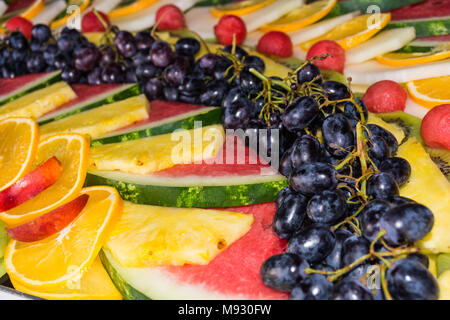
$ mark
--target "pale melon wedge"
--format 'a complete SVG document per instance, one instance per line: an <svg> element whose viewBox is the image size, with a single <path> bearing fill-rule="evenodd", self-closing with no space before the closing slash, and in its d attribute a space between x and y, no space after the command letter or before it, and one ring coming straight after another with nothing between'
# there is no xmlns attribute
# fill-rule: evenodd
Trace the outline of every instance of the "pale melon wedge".
<svg viewBox="0 0 450 320"><path fill-rule="evenodd" d="M108 13L111 11L121 3L121 0L95 0L87 11L88 12L93 9L104 12L104 13Z"/></svg>
<svg viewBox="0 0 450 320"><path fill-rule="evenodd" d="M0 1L0 17L5 13L8 7L6 3L4 1Z"/></svg>
<svg viewBox="0 0 450 320"><path fill-rule="evenodd" d="M60 13L66 9L67 5L66 1L64 0L56 0L56 1L46 4L45 5L44 9L35 16L32 20L33 24L48 24L56 18Z"/></svg>
<svg viewBox="0 0 450 320"><path fill-rule="evenodd" d="M45 137L57 133L77 133L86 135L92 139L95 139L111 132L148 118L149 103L144 94L124 100L70 116L41 126L41 136Z"/></svg>

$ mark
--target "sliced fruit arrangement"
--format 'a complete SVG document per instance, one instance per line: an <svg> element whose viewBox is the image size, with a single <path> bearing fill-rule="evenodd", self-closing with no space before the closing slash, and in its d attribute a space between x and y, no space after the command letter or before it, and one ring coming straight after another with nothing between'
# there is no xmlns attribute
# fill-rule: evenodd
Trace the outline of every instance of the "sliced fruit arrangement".
<svg viewBox="0 0 450 320"><path fill-rule="evenodd" d="M383 64L394 66L407 66L427 63L446 59L450 57L450 47L447 43L444 43L433 46L425 46L415 45L409 46L409 49L414 52L404 52L404 50L401 52L392 52L376 57L377 61ZM423 52L416 52L422 48ZM393 29L396 30L402 30L400 29Z"/></svg>
<svg viewBox="0 0 450 320"><path fill-rule="evenodd" d="M220 18L225 15L231 15L242 16L254 12L271 4L276 1L272 0L252 0L248 1L244 1L235 3L231 3L217 6L210 9L211 14L216 17Z"/></svg>
<svg viewBox="0 0 450 320"><path fill-rule="evenodd" d="M446 75L448 76L411 81L406 84L406 87L412 99L421 105L431 109L435 106L443 104L450 104L450 95L448 89L450 82L450 75Z"/></svg>
<svg viewBox="0 0 450 320"><path fill-rule="evenodd" d="M33 23L34 24L49 24L62 12L66 9L67 5L66 1L64 0L56 0L49 2L45 3L45 5L34 17L30 19Z"/></svg>
<svg viewBox="0 0 450 320"><path fill-rule="evenodd" d="M44 8L45 3L44 0L35 0L31 6L30 6L23 12L21 14L22 17L28 20L31 20L43 10Z"/></svg>
<svg viewBox="0 0 450 320"><path fill-rule="evenodd" d="M348 0L346 1L339 1L337 5L333 9L328 16L329 17L338 16L350 12L357 11L366 12L370 5L376 5L379 10L383 12L393 10L399 8L398 11L404 10L404 6L413 5L424 0L399 0L395 1L377 0Z"/></svg>
<svg viewBox="0 0 450 320"><path fill-rule="evenodd" d="M69 20L74 18L77 14L82 13L88 8L91 3L91 0L69 0L68 3L68 8L72 5L76 5L77 6L77 10L71 10L66 12L65 9L50 25L51 29L57 29L65 26L69 21Z"/></svg>
<svg viewBox="0 0 450 320"><path fill-rule="evenodd" d="M127 5L121 6L113 11L109 12L108 16L111 18L116 18L124 16L131 14L136 13L149 7L153 5L159 1L157 0L139 0L131 3Z"/></svg>
<svg viewBox="0 0 450 320"><path fill-rule="evenodd" d="M448 16L446 17L442 17L419 19L394 21L390 23L387 26L388 29L394 28L413 27L416 29L416 33L418 37L434 36L441 35L448 35L450 32L450 17Z"/></svg>

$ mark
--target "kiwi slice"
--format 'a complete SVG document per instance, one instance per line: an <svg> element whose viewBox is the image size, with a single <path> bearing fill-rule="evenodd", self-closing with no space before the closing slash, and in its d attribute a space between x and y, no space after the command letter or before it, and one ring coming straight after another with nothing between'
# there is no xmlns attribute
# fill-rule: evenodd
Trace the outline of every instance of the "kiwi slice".
<svg viewBox="0 0 450 320"><path fill-rule="evenodd" d="M440 149L425 147L426 151L427 151L431 158L438 166L441 171L446 177L449 182L450 180L450 150Z"/></svg>
<svg viewBox="0 0 450 320"><path fill-rule="evenodd" d="M437 276L439 277L441 274L450 269L450 254L448 253L444 253L446 254L442 254L438 255L437 260Z"/></svg>

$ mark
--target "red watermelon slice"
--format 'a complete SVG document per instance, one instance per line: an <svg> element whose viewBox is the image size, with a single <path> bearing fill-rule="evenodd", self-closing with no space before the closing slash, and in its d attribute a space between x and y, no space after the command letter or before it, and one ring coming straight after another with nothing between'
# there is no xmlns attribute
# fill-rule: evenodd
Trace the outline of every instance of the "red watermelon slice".
<svg viewBox="0 0 450 320"><path fill-rule="evenodd" d="M10 1L7 11L6 10L5 14L9 14L13 13L16 14L16 13L25 9L31 6L36 0L12 0L14 1Z"/></svg>
<svg viewBox="0 0 450 320"><path fill-rule="evenodd" d="M162 267L144 268L126 268L118 264L112 257L111 253L105 250L101 255L102 261L113 281L125 299L169 299L173 300L180 299L192 300L229 299L274 300L287 299L289 294L272 290L264 285L260 279L259 272L262 263L270 256L284 252L286 247L286 241L280 239L273 233L271 225L276 209L275 203L265 203L263 204L242 207L226 208L230 211L253 214L255 221L250 231L205 266Z"/></svg>
<svg viewBox="0 0 450 320"><path fill-rule="evenodd" d="M391 16L393 21L400 20L422 19L427 18L443 17L450 16L450 0L427 0L418 3L402 7L391 11Z"/></svg>

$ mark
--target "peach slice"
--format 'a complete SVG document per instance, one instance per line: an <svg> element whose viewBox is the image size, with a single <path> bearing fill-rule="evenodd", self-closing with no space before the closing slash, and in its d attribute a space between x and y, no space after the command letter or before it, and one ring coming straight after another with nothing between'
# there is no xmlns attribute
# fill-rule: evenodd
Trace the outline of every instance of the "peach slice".
<svg viewBox="0 0 450 320"><path fill-rule="evenodd" d="M74 200L56 209L25 224L12 228L6 228L6 230L13 239L23 242L33 242L42 240L62 230L74 220L84 208L89 198L89 195L83 194Z"/></svg>
<svg viewBox="0 0 450 320"><path fill-rule="evenodd" d="M53 156L37 168L25 176L8 188L0 192L0 212L6 211L18 206L23 203L32 198L55 183L61 174L62 170L61 163Z"/></svg>

